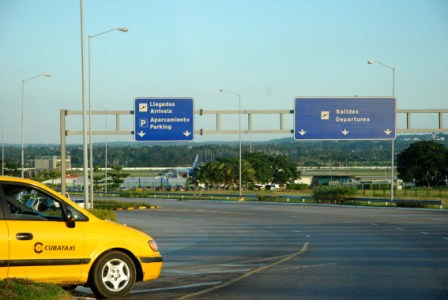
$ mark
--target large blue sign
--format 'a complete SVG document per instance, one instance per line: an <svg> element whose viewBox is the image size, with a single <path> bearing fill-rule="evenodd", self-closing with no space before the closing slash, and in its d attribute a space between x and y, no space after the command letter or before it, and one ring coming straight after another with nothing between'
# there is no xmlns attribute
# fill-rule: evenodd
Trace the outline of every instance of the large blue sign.
<svg viewBox="0 0 448 300"><path fill-rule="evenodd" d="M134 137L136 141L189 141L193 140L194 133L193 120L193 98L136 98L134 109Z"/></svg>
<svg viewBox="0 0 448 300"><path fill-rule="evenodd" d="M392 97L370 98L309 98L295 98L294 133L294 139L299 140L389 140L395 139L396 135L396 99Z"/></svg>

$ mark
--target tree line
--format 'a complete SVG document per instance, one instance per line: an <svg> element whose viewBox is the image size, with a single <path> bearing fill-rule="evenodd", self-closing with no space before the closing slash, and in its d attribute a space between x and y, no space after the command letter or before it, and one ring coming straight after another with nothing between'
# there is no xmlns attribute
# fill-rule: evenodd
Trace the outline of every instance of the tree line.
<svg viewBox="0 0 448 300"><path fill-rule="evenodd" d="M285 156L300 167L339 166L386 166L390 165L391 153L391 141L295 141L289 138L265 142L253 142L251 148L248 142L243 142L243 152L258 152L270 155L280 155ZM226 143L185 143L181 144L117 143L109 143L107 149L108 165L113 165L125 167L164 167L191 166L195 156L199 155L201 162L208 162L220 158L229 158L238 156L238 142L228 142ZM34 168L33 159L43 156L60 156L60 147L56 145L27 145L25 149L26 167ZM19 167L21 162L20 145L5 145L5 163L12 169ZM83 167L83 145L68 145L67 150L71 158L72 167ZM395 143L396 156L417 139L426 140L432 136L408 136L398 137ZM98 143L93 145L94 167L101 167L105 166L106 149L105 144ZM440 135L441 142L446 148L448 145L448 139L443 139L446 135Z"/></svg>

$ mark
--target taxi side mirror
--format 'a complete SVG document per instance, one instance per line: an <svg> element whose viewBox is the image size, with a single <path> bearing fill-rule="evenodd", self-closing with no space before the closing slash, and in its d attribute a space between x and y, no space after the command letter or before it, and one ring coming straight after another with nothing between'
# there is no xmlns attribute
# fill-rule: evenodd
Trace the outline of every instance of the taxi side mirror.
<svg viewBox="0 0 448 300"><path fill-rule="evenodd" d="M67 211L66 209L66 224L68 228L74 228L75 226L75 219L74 215L72 211L68 209Z"/></svg>

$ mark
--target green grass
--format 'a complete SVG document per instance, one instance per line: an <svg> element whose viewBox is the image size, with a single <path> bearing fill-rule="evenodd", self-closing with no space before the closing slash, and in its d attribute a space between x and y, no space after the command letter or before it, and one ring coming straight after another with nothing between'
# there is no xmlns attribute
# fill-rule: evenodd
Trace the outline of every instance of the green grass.
<svg viewBox="0 0 448 300"><path fill-rule="evenodd" d="M73 299L73 296L68 292L64 290L60 287L56 285L44 283L38 283L25 279L12 278L10 279L5 279L0 281L0 299L17 300L26 300L30 299L37 300L66 300Z"/></svg>
<svg viewBox="0 0 448 300"><path fill-rule="evenodd" d="M138 198L153 198L154 196L160 199L197 200L214 200L237 201L239 197L238 191L216 190L208 191L167 192L144 191L139 192ZM283 203L316 203L313 198L309 198L312 194L312 190L291 191L291 190L280 191L243 191L243 195L244 201L278 202ZM390 198L390 190L367 190L363 191L359 190L354 198L354 202L350 201L346 201L344 205L382 206L403 206L407 203L388 203ZM418 201L425 200L443 200L443 209L448 209L448 189L428 191L433 197L428 197L424 196L428 193L427 189L421 189L416 192L421 197L410 196L404 197L404 191L397 191L394 194L394 200L409 200L409 207L441 208L439 204L430 204L418 203ZM148 203L130 202L122 202L115 200L111 197L106 203L112 202L110 206L121 207L126 208L128 204L130 207L143 206L148 206ZM376 202L365 200L359 198L378 198L385 200L382 202ZM411 201L416 200L415 206ZM132 195L126 197L132 199ZM97 200L97 203L104 200ZM413 189L411 193L416 193Z"/></svg>
<svg viewBox="0 0 448 300"><path fill-rule="evenodd" d="M107 200L97 200L95 202L94 209L89 209L87 210L100 219L107 219L113 221L117 221L116 215L114 210L123 209L133 208L138 207L145 207L149 204L142 202L125 201Z"/></svg>
<svg viewBox="0 0 448 300"><path fill-rule="evenodd" d="M126 208L133 207L146 206L149 204L142 201L137 202L133 201L126 201L106 200L96 200L94 204L95 204L95 209L113 209Z"/></svg>
<svg viewBox="0 0 448 300"><path fill-rule="evenodd" d="M435 188L431 189L423 188L418 188L414 189L394 190L394 199L413 200L443 200L448 203L448 188ZM234 195L238 195L238 190L205 190L197 191L175 192L154 191L148 190L149 191L133 192L129 192L129 195L122 195L131 198L151 198L155 195L162 198L165 193L167 198L173 198L180 197L189 198L187 194L194 194L199 196L202 198L207 195L226 195L224 194ZM243 190L243 194L259 195L259 197L272 196L311 196L313 190L309 189L305 190L277 190L273 191ZM380 198L390 199L390 189L368 189L364 190L358 190L355 197ZM214 196L214 198L228 198L225 196ZM110 204L112 208L117 205L116 202ZM142 203L135 203L134 206L140 205Z"/></svg>

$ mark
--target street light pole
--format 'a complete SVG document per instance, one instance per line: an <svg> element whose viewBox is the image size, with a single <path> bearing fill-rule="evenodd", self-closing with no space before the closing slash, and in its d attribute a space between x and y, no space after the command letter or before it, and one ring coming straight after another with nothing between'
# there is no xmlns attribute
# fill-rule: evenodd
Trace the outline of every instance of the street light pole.
<svg viewBox="0 0 448 300"><path fill-rule="evenodd" d="M4 163L4 132L3 115L2 118L2 166L1 164L2 172L2 177L4 174L4 168L5 164Z"/></svg>
<svg viewBox="0 0 448 300"><path fill-rule="evenodd" d="M242 146L241 127L241 95L232 91L224 89L220 89L219 91L223 93L227 92L236 96L238 96L238 104L239 124L239 200L245 200L242 196Z"/></svg>
<svg viewBox="0 0 448 300"><path fill-rule="evenodd" d="M92 116L91 112L92 108L91 95L91 51L90 53L91 45L91 39L110 32L115 31L127 32L129 28L123 27L113 28L103 32L93 35L88 35L88 76L89 88L88 92L89 104L89 141L90 151L89 150L90 161L90 208L93 208L94 197L93 188L93 156L92 133L91 135L92 127Z"/></svg>
<svg viewBox="0 0 448 300"><path fill-rule="evenodd" d="M105 120L105 133L106 131L105 138L105 189L104 191L106 195L108 191L107 185L108 183L107 175L108 177L108 170L107 172L108 164L108 132L107 134L108 128L108 119L107 108L105 108L95 104L92 104L106 111Z"/></svg>
<svg viewBox="0 0 448 300"><path fill-rule="evenodd" d="M84 180L83 178L84 184L84 199L85 207L88 208L88 199L89 201L88 194L89 190L88 189L88 162L87 139L87 119L86 115L87 113L87 104L85 94L85 67L84 56L85 52L84 45L84 4L83 0L80 0L81 37L81 52L82 88L82 102L83 138L83 172Z"/></svg>
<svg viewBox="0 0 448 300"><path fill-rule="evenodd" d="M108 155L108 142L107 125L108 125L107 118L108 117L106 113L105 130L106 130L105 141L105 190L104 190L106 195L108 192Z"/></svg>
<svg viewBox="0 0 448 300"><path fill-rule="evenodd" d="M24 84L25 82L42 76L47 77L51 77L51 74L44 73L30 77L26 79L22 79L22 87L21 108L21 177L24 178Z"/></svg>
<svg viewBox="0 0 448 300"><path fill-rule="evenodd" d="M394 172L395 144L394 139L392 139L391 146L391 196L391 201L395 200L394 199ZM381 65L387 68L392 71L393 75L392 88L392 96L395 97L395 68L385 64L379 61L374 60L370 60L366 63L370 64L374 64L376 63Z"/></svg>

